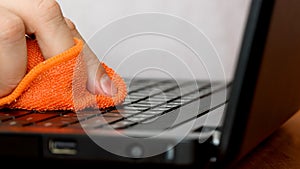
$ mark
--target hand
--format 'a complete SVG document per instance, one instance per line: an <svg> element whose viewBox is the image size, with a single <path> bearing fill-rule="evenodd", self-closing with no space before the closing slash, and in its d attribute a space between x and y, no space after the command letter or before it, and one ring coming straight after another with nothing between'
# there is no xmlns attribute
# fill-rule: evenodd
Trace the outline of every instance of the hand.
<svg viewBox="0 0 300 169"><path fill-rule="evenodd" d="M5 96L12 92L25 75L27 66L26 35L35 35L43 56L47 59L60 53L68 49L74 45L73 37L82 38L76 29L75 25L68 19L63 16L59 4L54 0L0 0L0 80L0 97ZM108 77L96 56L95 55L86 44L83 50L84 55L87 66L88 76L87 89L94 94L102 94L111 95L115 94L117 90Z"/></svg>

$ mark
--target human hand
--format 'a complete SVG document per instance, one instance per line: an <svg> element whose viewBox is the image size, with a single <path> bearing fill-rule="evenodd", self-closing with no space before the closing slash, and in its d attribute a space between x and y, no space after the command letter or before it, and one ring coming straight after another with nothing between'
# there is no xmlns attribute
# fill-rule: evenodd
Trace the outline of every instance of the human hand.
<svg viewBox="0 0 300 169"><path fill-rule="evenodd" d="M75 26L71 21L63 16L59 4L54 0L0 0L0 71L0 97L5 96L12 92L25 75L27 66L27 56L26 39L25 35L34 35L36 38L44 58L47 59L60 53L70 48L74 45L74 37L82 39ZM110 96L116 94L117 90L105 72L98 59L89 47L86 44L83 50L84 58L87 64L88 79L87 84L87 89L94 94L105 94Z"/></svg>

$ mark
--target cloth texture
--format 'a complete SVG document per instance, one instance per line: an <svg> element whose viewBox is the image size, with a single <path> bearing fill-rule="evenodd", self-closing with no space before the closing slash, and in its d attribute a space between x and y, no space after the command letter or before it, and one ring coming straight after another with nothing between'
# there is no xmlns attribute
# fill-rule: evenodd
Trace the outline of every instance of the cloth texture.
<svg viewBox="0 0 300 169"><path fill-rule="evenodd" d="M27 39L27 52L28 57L27 72L25 76L10 95L0 98L0 107L4 107L14 109L21 109L42 111L51 110L69 110L76 111L88 108L102 109L114 106L122 103L127 95L126 85L121 76L117 74L114 70L101 61L101 63L108 75L118 90L117 94L113 96L101 95L95 95L91 93L86 89L87 77L87 71L82 52L84 44L82 40L74 38L75 45L71 48L55 56L45 60L41 52L36 40Z"/></svg>

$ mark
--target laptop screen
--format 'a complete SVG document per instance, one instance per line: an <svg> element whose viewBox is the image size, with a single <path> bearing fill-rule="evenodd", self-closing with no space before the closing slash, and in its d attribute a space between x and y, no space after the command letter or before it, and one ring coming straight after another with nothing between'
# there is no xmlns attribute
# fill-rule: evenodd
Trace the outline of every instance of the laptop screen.
<svg viewBox="0 0 300 169"><path fill-rule="evenodd" d="M124 77L151 77L183 79L232 79L246 22L251 0L217 0L212 1L196 0L183 1L179 0L147 0L143 1L135 0L126 1L120 0L89 0L83 1L61 0L60 3L65 16L70 18L76 25L82 35L87 41L98 57L116 70Z"/></svg>

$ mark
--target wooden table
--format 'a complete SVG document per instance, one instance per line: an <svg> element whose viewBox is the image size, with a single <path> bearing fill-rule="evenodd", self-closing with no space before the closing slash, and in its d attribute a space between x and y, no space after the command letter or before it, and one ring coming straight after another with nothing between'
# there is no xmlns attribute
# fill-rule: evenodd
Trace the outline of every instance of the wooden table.
<svg viewBox="0 0 300 169"><path fill-rule="evenodd" d="M280 128L265 141L239 162L236 169L300 169L300 110L288 121Z"/></svg>

